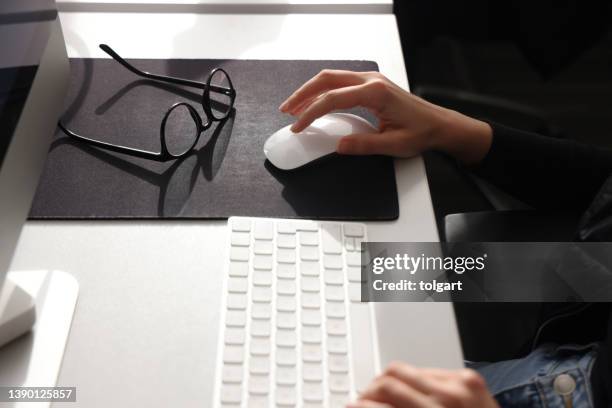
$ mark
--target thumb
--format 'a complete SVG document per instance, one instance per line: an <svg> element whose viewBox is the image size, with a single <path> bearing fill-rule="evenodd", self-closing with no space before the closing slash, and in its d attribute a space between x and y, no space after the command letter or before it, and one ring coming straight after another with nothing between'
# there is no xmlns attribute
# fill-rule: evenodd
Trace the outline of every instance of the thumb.
<svg viewBox="0 0 612 408"><path fill-rule="evenodd" d="M397 142L395 136L392 132L384 132L380 133L375 133L355 134L346 136L341 139L340 140L337 147L338 154L357 155L371 155L375 154L382 155L388 155L392 156L398 154L397 147Z"/></svg>

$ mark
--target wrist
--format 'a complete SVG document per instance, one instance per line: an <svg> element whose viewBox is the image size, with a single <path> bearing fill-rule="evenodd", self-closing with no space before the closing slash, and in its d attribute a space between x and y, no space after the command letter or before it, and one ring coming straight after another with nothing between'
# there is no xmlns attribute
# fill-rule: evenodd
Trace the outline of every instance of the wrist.
<svg viewBox="0 0 612 408"><path fill-rule="evenodd" d="M445 109L441 119L440 124L433 138L433 149L448 154L466 165L474 165L480 162L487 154L490 148L492 141L492 130L490 125L485 122L462 114L453 110Z"/></svg>

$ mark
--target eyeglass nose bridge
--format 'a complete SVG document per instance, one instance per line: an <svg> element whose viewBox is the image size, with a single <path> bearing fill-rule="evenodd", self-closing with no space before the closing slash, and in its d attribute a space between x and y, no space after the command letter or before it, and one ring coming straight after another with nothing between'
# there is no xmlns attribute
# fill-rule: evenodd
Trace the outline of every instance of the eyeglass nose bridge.
<svg viewBox="0 0 612 408"><path fill-rule="evenodd" d="M197 143L202 133L206 130L211 127L212 123L205 111L204 114L207 122L203 122L201 117L197 110L189 103L185 102L177 102L170 107L164 116L160 125L161 147L161 156L169 158L179 158L185 156L193 150ZM166 132L167 121L173 111L182 106L186 107L196 127L196 133L193 138L193 143L183 152L179 154L175 154L168 147L168 142Z"/></svg>

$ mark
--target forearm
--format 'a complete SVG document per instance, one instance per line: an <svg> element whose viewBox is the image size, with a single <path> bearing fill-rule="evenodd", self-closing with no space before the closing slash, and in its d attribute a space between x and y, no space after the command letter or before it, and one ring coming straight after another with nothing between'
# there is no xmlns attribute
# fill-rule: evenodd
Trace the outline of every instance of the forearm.
<svg viewBox="0 0 612 408"><path fill-rule="evenodd" d="M439 137L441 145L439 149L451 155L461 162L472 167L474 172L512 195L537 208L568 210L584 210L608 176L612 173L612 151L598 148L572 141L556 139L521 131L496 124L492 125L458 114L449 117L445 135Z"/></svg>

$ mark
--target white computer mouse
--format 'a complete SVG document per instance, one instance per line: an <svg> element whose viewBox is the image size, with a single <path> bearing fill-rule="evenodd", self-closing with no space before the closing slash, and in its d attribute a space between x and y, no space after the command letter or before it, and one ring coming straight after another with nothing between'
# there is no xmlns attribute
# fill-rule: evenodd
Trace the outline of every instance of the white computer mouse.
<svg viewBox="0 0 612 408"><path fill-rule="evenodd" d="M290 129L290 125L279 130L270 136L266 141L263 148L265 156L275 167L285 170L295 169L335 152L338 143L341 138L348 135L377 132L376 128L366 120L356 115L344 113L330 113L316 120L309 127L298 133L293 133Z"/></svg>

